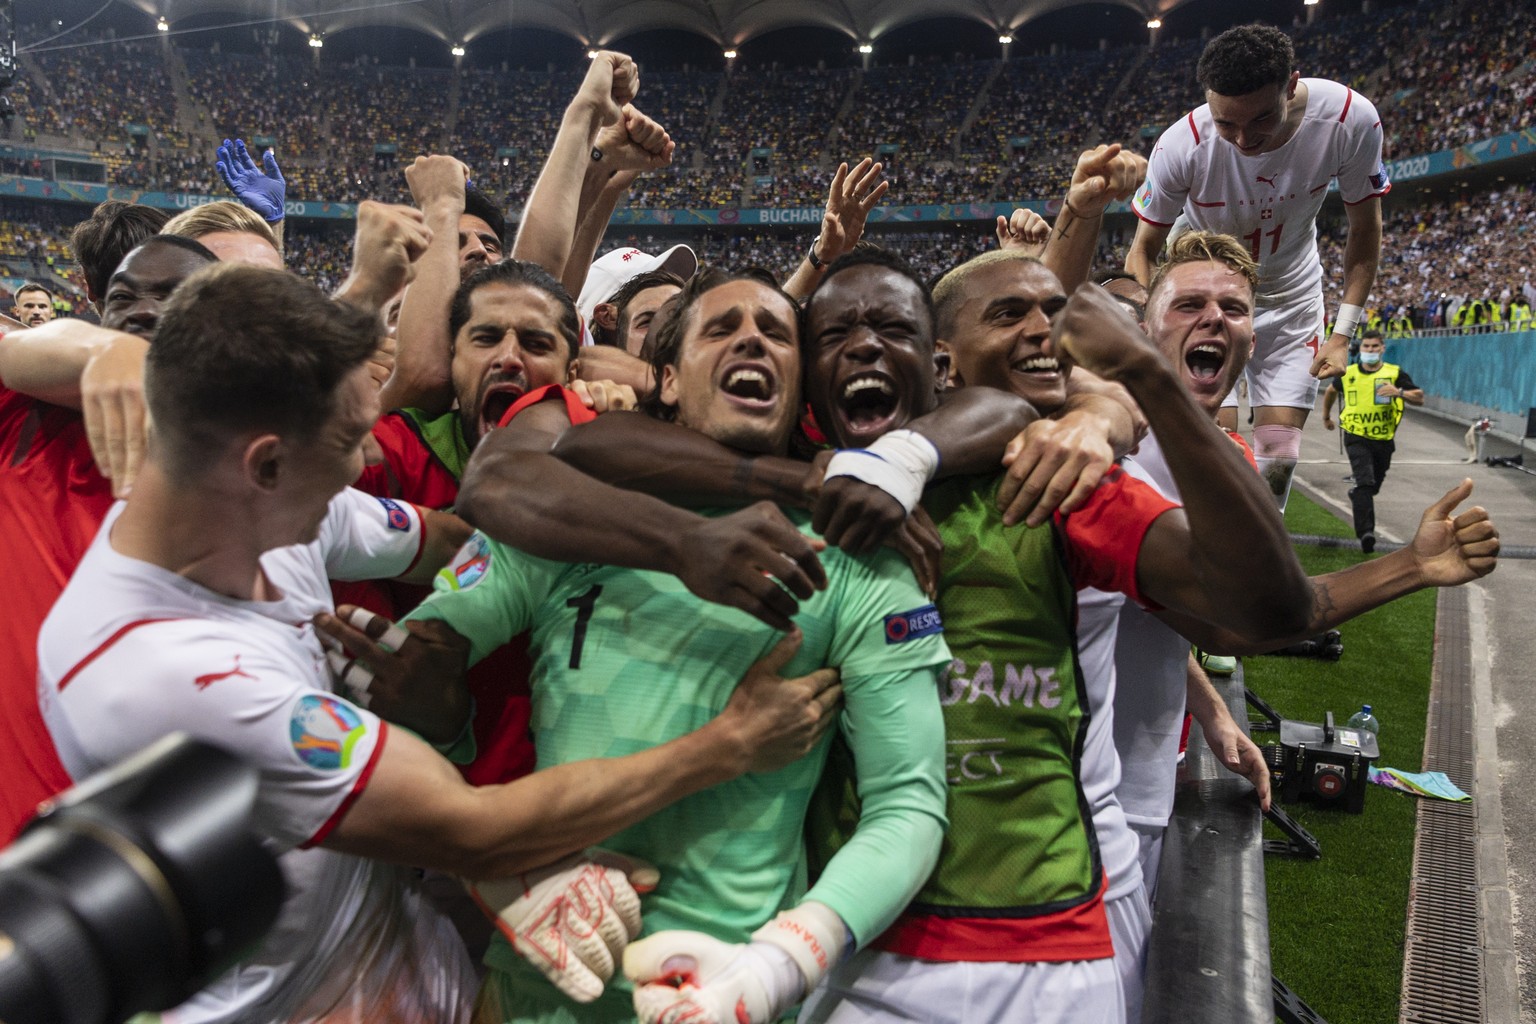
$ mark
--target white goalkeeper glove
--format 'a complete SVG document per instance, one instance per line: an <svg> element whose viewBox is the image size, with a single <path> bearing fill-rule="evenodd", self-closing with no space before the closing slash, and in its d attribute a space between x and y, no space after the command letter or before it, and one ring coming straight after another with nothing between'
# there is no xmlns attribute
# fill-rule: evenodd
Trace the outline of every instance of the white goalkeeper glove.
<svg viewBox="0 0 1536 1024"><path fill-rule="evenodd" d="M500 880L466 883L473 898L521 956L534 965L569 998L585 1004L596 1000L613 974L616 960L641 928L639 893L652 891L659 878L657 870L644 862L594 847L541 869Z"/></svg>
<svg viewBox="0 0 1536 1024"><path fill-rule="evenodd" d="M634 1006L641 1024L769 1024L814 987L841 955L848 931L838 914L821 903L809 902L781 914L754 934L751 944L730 944L696 931L665 931L631 944L624 952L624 973L635 983Z"/></svg>

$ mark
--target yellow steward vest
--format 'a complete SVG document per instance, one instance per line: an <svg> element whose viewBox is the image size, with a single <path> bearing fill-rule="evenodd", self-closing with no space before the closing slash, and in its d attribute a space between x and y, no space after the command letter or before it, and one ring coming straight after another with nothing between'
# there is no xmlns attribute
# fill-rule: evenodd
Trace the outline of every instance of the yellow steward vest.
<svg viewBox="0 0 1536 1024"><path fill-rule="evenodd" d="M1391 439L1402 417L1404 404L1401 397L1389 398L1377 395L1377 389L1383 385L1395 385L1401 367L1384 362L1376 372L1369 374L1362 373L1358 364L1350 365L1340 382L1344 401L1339 418L1341 428L1348 433L1358 436L1381 440Z"/></svg>

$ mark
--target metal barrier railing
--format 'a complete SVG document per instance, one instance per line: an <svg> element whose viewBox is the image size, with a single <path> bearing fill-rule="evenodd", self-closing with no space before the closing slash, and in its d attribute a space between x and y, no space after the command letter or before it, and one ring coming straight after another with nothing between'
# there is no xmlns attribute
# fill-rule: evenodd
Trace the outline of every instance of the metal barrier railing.
<svg viewBox="0 0 1536 1024"><path fill-rule="evenodd" d="M1143 1024L1207 1021L1228 1024L1274 1024L1276 1014L1271 969L1261 810L1248 781L1221 766L1201 736L1197 722L1191 728L1185 762L1180 771L1174 810L1163 842L1152 931L1149 939ZM1249 721L1240 671L1233 679L1212 679L1239 725Z"/></svg>
<svg viewBox="0 0 1536 1024"><path fill-rule="evenodd" d="M1409 341L1420 338L1433 338L1513 333L1536 330L1536 322L1527 320L1518 322L1507 322L1472 325L1457 327L1416 328L1408 335L1388 335L1386 341Z"/></svg>

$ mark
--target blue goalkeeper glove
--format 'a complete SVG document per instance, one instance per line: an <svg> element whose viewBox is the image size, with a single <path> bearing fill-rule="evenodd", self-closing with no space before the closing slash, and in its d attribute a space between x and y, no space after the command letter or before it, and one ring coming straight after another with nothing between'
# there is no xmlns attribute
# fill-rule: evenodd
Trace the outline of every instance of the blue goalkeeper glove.
<svg viewBox="0 0 1536 1024"><path fill-rule="evenodd" d="M286 183L281 173L272 150L268 149L263 156L263 167L258 167L249 154L243 139L225 139L217 150L216 167L223 181L241 202L269 223L276 223L284 218Z"/></svg>

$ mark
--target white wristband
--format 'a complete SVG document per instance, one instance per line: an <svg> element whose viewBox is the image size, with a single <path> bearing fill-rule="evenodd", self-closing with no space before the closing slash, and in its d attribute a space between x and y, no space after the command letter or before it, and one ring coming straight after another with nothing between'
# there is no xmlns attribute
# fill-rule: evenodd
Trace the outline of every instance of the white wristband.
<svg viewBox="0 0 1536 1024"><path fill-rule="evenodd" d="M837 912L820 902L808 901L783 912L752 934L753 941L774 945L789 955L805 977L805 992L811 991L842 956L848 933L847 927Z"/></svg>
<svg viewBox="0 0 1536 1024"><path fill-rule="evenodd" d="M1332 333L1352 337L1363 314L1363 309L1360 305L1340 304Z"/></svg>
<svg viewBox="0 0 1536 1024"><path fill-rule="evenodd" d="M914 431L903 429L889 432L875 441L866 449L847 449L837 452L828 463L824 480L846 475L886 491L910 513L920 500L926 483L936 474L940 459L938 451L930 441Z"/></svg>

